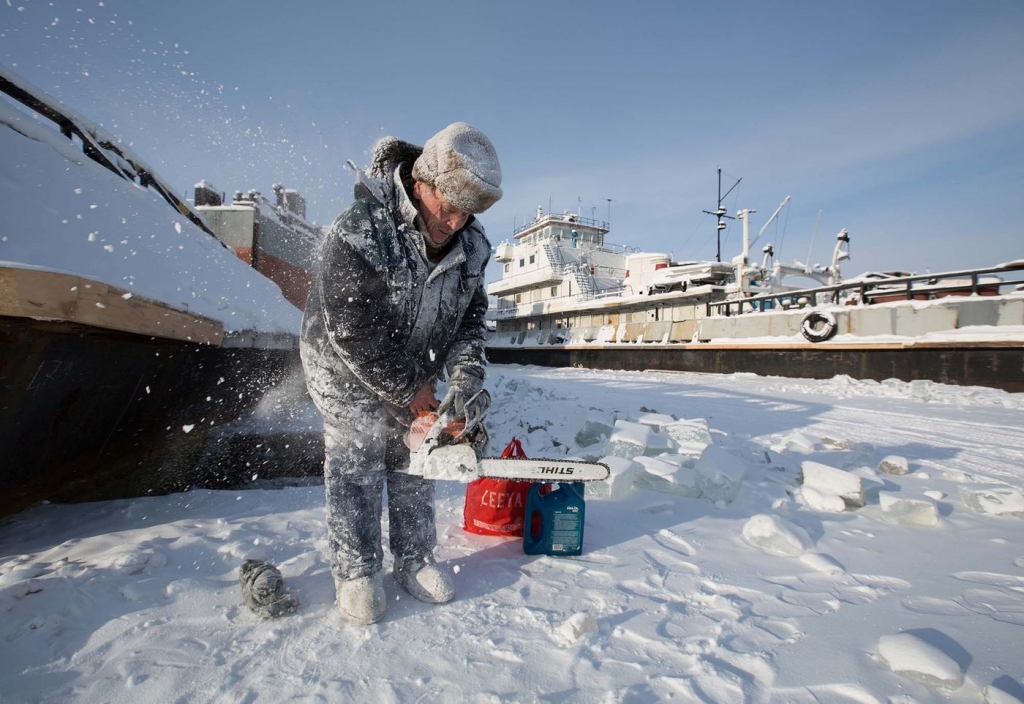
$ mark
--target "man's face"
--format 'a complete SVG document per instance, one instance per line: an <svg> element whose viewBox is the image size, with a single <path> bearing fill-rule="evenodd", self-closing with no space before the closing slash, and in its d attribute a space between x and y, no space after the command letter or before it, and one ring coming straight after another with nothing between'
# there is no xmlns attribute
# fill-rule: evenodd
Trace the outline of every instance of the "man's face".
<svg viewBox="0 0 1024 704"><path fill-rule="evenodd" d="M418 210L426 225L430 239L436 245L443 245L450 239L453 234L464 226L471 215L457 208L450 203L433 187L417 180L413 186L414 194L419 202Z"/></svg>

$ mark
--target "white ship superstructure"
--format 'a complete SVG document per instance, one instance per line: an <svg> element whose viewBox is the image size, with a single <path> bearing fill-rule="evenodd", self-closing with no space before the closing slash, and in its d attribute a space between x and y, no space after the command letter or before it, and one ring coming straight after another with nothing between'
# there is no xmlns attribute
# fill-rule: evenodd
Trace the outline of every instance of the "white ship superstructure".
<svg viewBox="0 0 1024 704"><path fill-rule="evenodd" d="M521 337L526 334L549 336L548 342L585 342L612 338L621 325L645 324L651 322L693 319L708 301L724 299L734 275L733 266L717 262L689 262L672 264L670 254L642 252L634 248L607 242L608 223L571 213L545 214L539 208L534 221L514 231L513 238L496 246L494 260L502 265L502 278L488 285L488 294L495 297L488 316L495 322L496 337ZM656 305L650 296L658 293Z"/></svg>
<svg viewBox="0 0 1024 704"><path fill-rule="evenodd" d="M824 266L772 263L772 245L765 245L763 262L753 263L750 250L789 199L785 199L755 238L750 236L750 209L737 212L743 231L741 252L730 261L672 261L671 254L643 252L636 248L606 242L610 224L571 213L551 214L538 209L533 221L514 231L512 239L496 246L494 260L502 266L502 278L487 285L492 301L488 316L494 327L488 341L488 348L566 347L635 344L687 345L691 343L758 344L776 349L832 341L843 344L879 344L882 338L899 338L901 345L918 344L923 335L962 335L962 328L988 326L983 336L1020 338L1024 305L1020 284L1024 261L1009 262L994 267L938 274L865 274L843 281L839 264L849 258L850 235L843 229L837 234L830 262ZM786 276L816 281L816 288L787 285ZM721 207L711 215L729 218Z"/></svg>

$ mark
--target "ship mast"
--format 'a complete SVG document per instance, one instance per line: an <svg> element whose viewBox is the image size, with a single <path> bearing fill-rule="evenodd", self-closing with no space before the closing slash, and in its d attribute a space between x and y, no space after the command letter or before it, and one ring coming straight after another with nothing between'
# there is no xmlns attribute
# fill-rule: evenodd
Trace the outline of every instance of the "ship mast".
<svg viewBox="0 0 1024 704"><path fill-rule="evenodd" d="M723 218L728 219L736 219L727 215L727 211L723 205L723 200L732 192L742 179L738 179L726 193L722 195L722 170L719 166L717 170L718 178L718 190L717 207L716 211L711 211L703 210L704 213L717 217L717 244L716 261L721 262L721 231L726 228L727 224L723 222Z"/></svg>

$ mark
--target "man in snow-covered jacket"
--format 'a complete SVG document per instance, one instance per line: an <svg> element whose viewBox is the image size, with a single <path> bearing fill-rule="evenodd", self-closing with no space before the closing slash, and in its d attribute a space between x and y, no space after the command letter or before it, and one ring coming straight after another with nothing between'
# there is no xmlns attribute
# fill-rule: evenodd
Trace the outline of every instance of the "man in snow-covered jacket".
<svg viewBox="0 0 1024 704"><path fill-rule="evenodd" d="M369 173L358 172L354 204L337 218L321 246L318 270L304 313L300 349L308 389L325 420L327 514L331 560L341 614L355 623L373 623L383 616L385 605L382 577L381 506L385 483L388 497L390 547L395 559L395 579L416 598L433 603L444 603L455 596L451 578L437 567L431 554L436 544L432 481L396 471L408 466L410 453L401 440L418 411L437 410L436 381L447 372L450 386L440 408L460 416L466 400L482 387L484 376L484 319L487 303L483 277L491 247L474 215L483 212L501 197L500 168L493 146L484 134L465 123L455 123L430 138L422 148L389 136L375 144Z"/></svg>

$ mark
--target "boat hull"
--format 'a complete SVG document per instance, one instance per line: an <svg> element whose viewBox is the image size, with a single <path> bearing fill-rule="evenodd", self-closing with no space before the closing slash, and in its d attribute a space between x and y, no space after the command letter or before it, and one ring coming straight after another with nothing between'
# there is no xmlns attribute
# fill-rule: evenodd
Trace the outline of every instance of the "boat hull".
<svg viewBox="0 0 1024 704"><path fill-rule="evenodd" d="M837 375L880 381L893 378L905 381L926 380L949 384L986 386L1016 393L1024 392L1024 347L1017 343L995 343L816 345L812 343L767 345L743 344L698 344L664 345L657 344L556 346L527 348L487 347L487 358L494 364L528 364L553 367L579 367L612 370L651 370L714 373L752 373L768 376L827 379Z"/></svg>
<svg viewBox="0 0 1024 704"><path fill-rule="evenodd" d="M295 348L222 347L106 329L69 322L0 316L0 448L0 515L8 515L40 500L83 501L166 493L216 481L197 465L210 430L236 419L298 363Z"/></svg>

